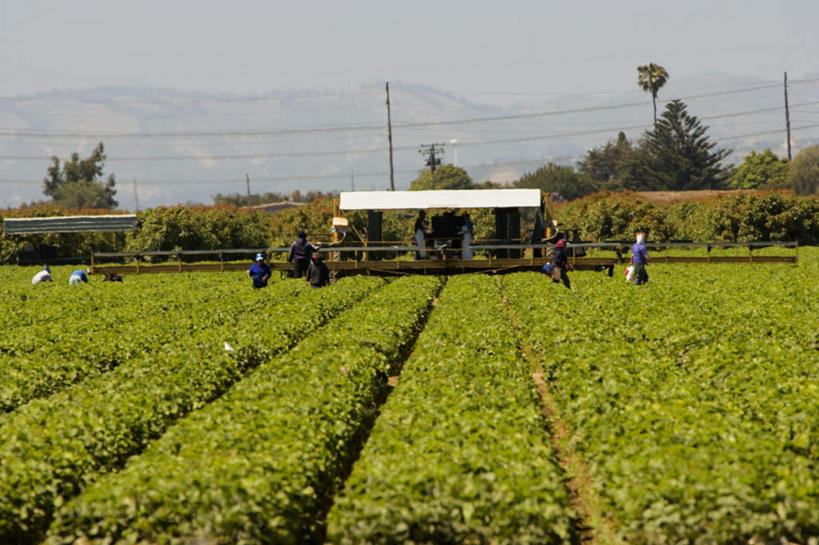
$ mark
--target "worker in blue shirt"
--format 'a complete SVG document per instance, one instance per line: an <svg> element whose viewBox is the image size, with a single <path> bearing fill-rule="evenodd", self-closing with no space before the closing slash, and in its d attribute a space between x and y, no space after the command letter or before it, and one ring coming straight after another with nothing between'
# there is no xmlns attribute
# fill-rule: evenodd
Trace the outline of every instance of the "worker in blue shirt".
<svg viewBox="0 0 819 545"><path fill-rule="evenodd" d="M69 285L76 285L81 282L86 283L88 282L88 278L85 270L80 269L72 272L69 278Z"/></svg>
<svg viewBox="0 0 819 545"><path fill-rule="evenodd" d="M640 285L648 282L648 275L645 268L648 262L648 255L646 247L644 244L646 234L641 232L636 234L636 241L632 248L632 252L631 263L634 267L633 274L633 280L636 285Z"/></svg>
<svg viewBox="0 0 819 545"><path fill-rule="evenodd" d="M264 261L264 256L262 253L258 253L255 259L255 263L251 266L247 272L247 275L252 278L252 282L253 288L262 288L267 286L267 282L271 275L271 268Z"/></svg>

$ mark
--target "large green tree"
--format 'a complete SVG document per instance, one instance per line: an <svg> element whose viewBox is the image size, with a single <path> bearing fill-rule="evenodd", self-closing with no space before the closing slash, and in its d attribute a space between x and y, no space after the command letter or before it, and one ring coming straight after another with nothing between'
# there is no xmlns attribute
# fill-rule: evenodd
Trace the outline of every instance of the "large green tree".
<svg viewBox="0 0 819 545"><path fill-rule="evenodd" d="M561 166L551 162L534 172L526 174L512 184L517 188L536 188L548 193L556 193L568 200L578 198L593 193L600 188L586 175L578 172L572 166Z"/></svg>
<svg viewBox="0 0 819 545"><path fill-rule="evenodd" d="M760 153L752 151L745 158L743 162L736 170L730 179L729 186L734 189L780 189L788 187L788 175L789 165L787 159L779 159L769 148Z"/></svg>
<svg viewBox="0 0 819 545"><path fill-rule="evenodd" d="M819 144L803 148L791 163L789 174L789 184L797 194L803 195L807 195L819 193Z"/></svg>
<svg viewBox="0 0 819 545"><path fill-rule="evenodd" d="M52 157L52 164L47 170L47 176L44 180L43 194L52 197L53 204L73 208L115 208L118 204L114 197L116 193L115 186L115 177L112 173L103 183L103 171L105 158L103 142L100 142L87 159L80 159L78 153L73 153L70 160L61 162L57 156Z"/></svg>
<svg viewBox="0 0 819 545"><path fill-rule="evenodd" d="M620 132L616 140L609 141L603 146L589 150L584 159L578 162L578 171L592 180L602 189L615 190L629 187L632 176L632 167L635 151L623 132Z"/></svg>
<svg viewBox="0 0 819 545"><path fill-rule="evenodd" d="M456 189L471 189L475 187L470 176L464 169L450 164L445 164L436 168L433 179L432 173L429 170L425 171L415 180L411 183L410 190Z"/></svg>
<svg viewBox="0 0 819 545"><path fill-rule="evenodd" d="M635 171L644 186L648 188L662 190L694 190L723 188L727 186L727 179L731 174L730 170L722 166L721 162L731 152L723 149L715 149L716 143L710 142L706 133L707 129L696 116L688 114L686 105L679 99L666 104L666 108L654 129L646 132L642 141Z"/></svg>
<svg viewBox="0 0 819 545"><path fill-rule="evenodd" d="M645 91L650 93L652 97L654 120L655 127L657 123L657 112L656 101L659 89L663 87L669 78L669 76L665 68L655 63L651 63L637 67L638 75L638 85Z"/></svg>

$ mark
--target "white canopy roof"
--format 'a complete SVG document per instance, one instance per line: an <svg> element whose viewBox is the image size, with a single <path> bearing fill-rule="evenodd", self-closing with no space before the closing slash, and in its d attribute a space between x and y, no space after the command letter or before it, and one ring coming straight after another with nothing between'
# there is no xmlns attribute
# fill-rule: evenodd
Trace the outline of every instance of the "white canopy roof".
<svg viewBox="0 0 819 545"><path fill-rule="evenodd" d="M378 191L340 192L340 209L346 210L426 209L441 208L496 208L539 207L541 203L540 189L486 189L484 190L435 190L413 191Z"/></svg>

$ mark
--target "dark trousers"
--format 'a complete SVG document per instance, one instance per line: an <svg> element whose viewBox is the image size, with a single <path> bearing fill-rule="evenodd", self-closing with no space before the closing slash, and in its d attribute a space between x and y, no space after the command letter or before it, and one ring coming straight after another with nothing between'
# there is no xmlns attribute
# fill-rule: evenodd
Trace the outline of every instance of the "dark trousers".
<svg viewBox="0 0 819 545"><path fill-rule="evenodd" d="M569 278L567 274L566 267L560 267L552 266L552 270L551 277L554 283L557 283L562 280L566 288L571 289ZM560 272L556 274L557 270Z"/></svg>
<svg viewBox="0 0 819 545"><path fill-rule="evenodd" d="M639 263L633 263L634 268L633 277L635 285L640 285L648 282L648 276L645 268L645 264Z"/></svg>
<svg viewBox="0 0 819 545"><path fill-rule="evenodd" d="M300 278L305 276L308 267L310 262L310 258L294 258L293 277L296 278Z"/></svg>

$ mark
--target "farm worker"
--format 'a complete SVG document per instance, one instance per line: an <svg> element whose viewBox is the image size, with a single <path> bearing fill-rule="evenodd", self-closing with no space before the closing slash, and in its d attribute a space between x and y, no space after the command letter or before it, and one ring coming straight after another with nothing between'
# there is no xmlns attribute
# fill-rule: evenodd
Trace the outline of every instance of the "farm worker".
<svg viewBox="0 0 819 545"><path fill-rule="evenodd" d="M416 254L416 259L425 259L425 230L426 226L425 221L425 210L420 210L416 219L414 229L414 238L418 247Z"/></svg>
<svg viewBox="0 0 819 545"><path fill-rule="evenodd" d="M35 274L31 281L32 285L35 285L44 282L54 282L50 274L50 268L46 265L42 270Z"/></svg>
<svg viewBox="0 0 819 545"><path fill-rule="evenodd" d="M570 282L567 273L568 264L567 255L567 242L561 237L557 242L553 251L551 263L551 270L550 274L553 282L557 283L562 280L566 288L571 289Z"/></svg>
<svg viewBox="0 0 819 545"><path fill-rule="evenodd" d="M329 285L330 279L329 270L327 266L322 260L318 252L313 252L306 274L306 281L314 288L318 288Z"/></svg>
<svg viewBox="0 0 819 545"><path fill-rule="evenodd" d="M473 252L471 248L471 244L473 239L473 225L468 214L464 215L464 223L461 227L462 243L462 258L466 260L471 260L473 257Z"/></svg>
<svg viewBox="0 0 819 545"><path fill-rule="evenodd" d="M646 234L641 232L636 234L636 241L632 248L632 252L631 263L634 267L633 272L633 280L636 285L640 285L648 282L648 275L645 268L648 262L648 255L646 247L644 244Z"/></svg>
<svg viewBox="0 0 819 545"><path fill-rule="evenodd" d="M252 282L253 288L262 288L267 286L267 282L271 275L271 269L264 261L264 256L262 253L258 253L255 258L255 262L251 266L247 272L247 275L252 278Z"/></svg>
<svg viewBox="0 0 819 545"><path fill-rule="evenodd" d="M299 231L297 240L292 243L288 256L288 262L294 263L293 274L293 278L300 278L305 274L310 262L310 257L318 248L308 242L304 231Z"/></svg>
<svg viewBox="0 0 819 545"><path fill-rule="evenodd" d="M86 274L87 269L85 270L79 269L72 272L69 278L69 285L76 285L81 282L86 283L88 282L88 278Z"/></svg>

